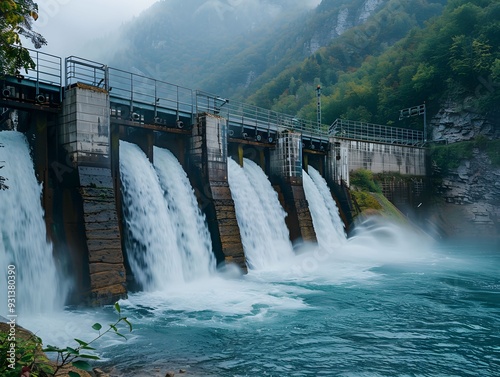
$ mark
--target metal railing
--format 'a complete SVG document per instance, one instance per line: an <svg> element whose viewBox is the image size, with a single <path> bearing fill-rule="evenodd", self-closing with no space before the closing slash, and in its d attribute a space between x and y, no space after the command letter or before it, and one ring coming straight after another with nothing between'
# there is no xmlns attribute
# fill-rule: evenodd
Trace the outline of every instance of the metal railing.
<svg viewBox="0 0 500 377"><path fill-rule="evenodd" d="M30 57L35 64L35 69L22 69L16 74L15 78L18 82L22 82L22 80L27 80L33 82L35 85L36 91L36 95L40 94L41 86L45 85L49 86L52 91L59 91L59 98L61 102L63 90L62 85L62 59L57 56L30 49L26 49L29 53ZM19 48L21 47L14 46L14 48Z"/></svg>
<svg viewBox="0 0 500 377"><path fill-rule="evenodd" d="M76 83L81 83L96 87L100 87L106 90L109 90L107 70L107 66L93 61L73 56L71 56L65 59L66 74L65 83L65 88Z"/></svg>
<svg viewBox="0 0 500 377"><path fill-rule="evenodd" d="M107 68L110 95L111 97L128 101L131 109L135 106L140 107L141 105L154 110L156 119L157 112L165 109L178 113L189 114L193 114L194 110L193 91L190 89L155 79L114 68Z"/></svg>
<svg viewBox="0 0 500 377"><path fill-rule="evenodd" d="M318 139L328 139L328 125L320 125L316 122L302 119L286 114L277 112L245 103L226 99L201 91L196 91L196 108L197 112L205 112L220 115L224 117L228 120L229 125L254 128L260 131L276 131L281 132L285 130L290 130L300 132L306 137L310 137Z"/></svg>
<svg viewBox="0 0 500 377"><path fill-rule="evenodd" d="M338 119L329 127L329 134L334 137L357 140L401 145L422 146L424 145L424 136L422 131L413 130L356 121Z"/></svg>
<svg viewBox="0 0 500 377"><path fill-rule="evenodd" d="M198 91L123 70L109 67L103 64L74 56L65 59L65 88L77 82L108 90L111 98L130 106L131 113L136 107L154 111L155 120L158 112L167 111L179 115L193 117L203 112L224 116L228 121L230 127L252 128L259 131L278 132L289 130L300 132L305 139L309 138L322 141L331 136L342 138L391 144L420 146L424 145L423 131L419 131L355 121L338 119L329 127L314 121L306 120L245 103L225 99L210 93ZM30 49L30 54L36 65L35 69L27 71L23 78L35 82L38 93L41 83L59 87L62 100L62 58Z"/></svg>

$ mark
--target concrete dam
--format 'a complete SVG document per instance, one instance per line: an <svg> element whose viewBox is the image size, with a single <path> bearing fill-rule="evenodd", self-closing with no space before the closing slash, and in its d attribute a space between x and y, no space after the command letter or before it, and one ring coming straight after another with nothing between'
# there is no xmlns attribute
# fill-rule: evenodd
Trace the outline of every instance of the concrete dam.
<svg viewBox="0 0 500 377"><path fill-rule="evenodd" d="M361 168L377 172L390 172L425 177L425 152L422 132L340 120L329 126L241 103L113 68L77 57L69 57L62 61L59 57L32 52L38 67L24 75L3 77L0 104L2 112L0 144L10 144L7 133L23 134L26 141L14 141L20 145L29 144L36 178L41 187L41 203L46 234L57 268L50 267L51 275L61 272L72 277L70 303L107 304L126 296L128 290L155 289L170 281L189 280L193 275L207 274L218 266L234 264L244 271L275 263L293 253L293 244L312 242L341 242L352 221L348 187L350 171ZM21 256L13 241L3 246L6 259ZM0 165L12 164L16 150L10 149ZM15 189L13 176L6 176L6 191ZM3 239L15 238L9 232ZM21 247L28 253L29 244Z"/></svg>

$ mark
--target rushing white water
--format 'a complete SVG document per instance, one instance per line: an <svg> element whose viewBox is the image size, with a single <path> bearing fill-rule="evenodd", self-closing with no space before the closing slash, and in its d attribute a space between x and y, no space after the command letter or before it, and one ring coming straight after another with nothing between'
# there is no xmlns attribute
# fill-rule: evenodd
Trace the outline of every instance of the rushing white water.
<svg viewBox="0 0 500 377"><path fill-rule="evenodd" d="M51 244L47 242L46 230L43 210L41 204L41 187L38 183L35 174L28 144L24 135L16 131L1 131L0 136L0 166L3 166L0 173L6 179L5 183L9 189L0 190L0 275L2 289L0 293L0 314L4 316L13 312L7 313L7 292L6 285L9 266L15 274L9 276L15 278L15 314L26 315L53 311L62 308L67 292L67 287L59 276L53 256Z"/></svg>
<svg viewBox="0 0 500 377"><path fill-rule="evenodd" d="M244 168L240 167L234 160L228 159L228 178L232 196L234 201L238 223L248 265L253 270L265 269L271 266L276 265L293 256L293 251L285 221L286 213L280 205L277 194L271 185L267 177L260 167L251 160L244 159Z"/></svg>
<svg viewBox="0 0 500 377"><path fill-rule="evenodd" d="M341 245L346 241L346 237L336 204L334 201L326 182L317 171L313 167L309 167L309 174L303 171L303 182L306 198L308 202L319 246L325 250L331 250Z"/></svg>
<svg viewBox="0 0 500 377"><path fill-rule="evenodd" d="M214 267L213 257L209 255L210 248L206 229L201 226L201 215L198 211L194 194L180 165L175 166L168 154L156 149L157 157L156 165L162 181L161 183L157 172L137 145L120 141L120 172L122 183L123 204L126 226L126 250L130 266L137 282L147 291L163 290L170 284L188 281L200 275L207 275ZM189 226L189 216L195 216Z"/></svg>
<svg viewBox="0 0 500 377"><path fill-rule="evenodd" d="M165 149L154 147L154 166L157 172L161 186L164 192L164 196L168 206L169 213L173 220L177 235L176 239L178 248L183 256L183 262L184 276L190 280L207 276L215 271L216 260L213 253L209 230L204 216L199 208L195 194L186 173L174 155L169 151Z"/></svg>

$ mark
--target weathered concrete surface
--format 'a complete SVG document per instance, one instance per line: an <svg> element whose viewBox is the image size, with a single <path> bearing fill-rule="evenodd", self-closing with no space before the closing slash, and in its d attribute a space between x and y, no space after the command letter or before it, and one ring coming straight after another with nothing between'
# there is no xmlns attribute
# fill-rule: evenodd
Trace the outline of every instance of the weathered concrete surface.
<svg viewBox="0 0 500 377"><path fill-rule="evenodd" d="M279 180L273 186L278 193L278 197L282 206L287 213L285 221L290 233L290 238L292 242L316 242L316 236L310 211L303 187L301 184L291 184L283 180Z"/></svg>
<svg viewBox="0 0 500 377"><path fill-rule="evenodd" d="M236 218L236 213L227 178L227 129L226 120L218 116L203 114L198 119L198 123L193 128L190 152L190 169L189 176L197 194L202 209L205 214L212 239L212 244L218 263L236 263L242 270L247 271L246 262L238 224Z"/></svg>
<svg viewBox="0 0 500 377"><path fill-rule="evenodd" d="M373 173L380 173L393 172L405 175L422 176L426 176L425 149L418 147L395 145L352 140L348 142L349 166L350 171L361 169L369 170Z"/></svg>
<svg viewBox="0 0 500 377"><path fill-rule="evenodd" d="M64 147L72 161L76 163L109 163L109 127L110 123L109 110L109 96L107 92L102 89L81 84L77 84L65 91L65 97L60 121L59 140L60 145Z"/></svg>
<svg viewBox="0 0 500 377"><path fill-rule="evenodd" d="M102 168L79 167L80 186L79 191L82 198L83 208L83 221L87 243L90 280L90 304L95 305L110 304L126 295L126 275L123 255L121 247L121 239L116 208L114 192L110 169Z"/></svg>
<svg viewBox="0 0 500 377"><path fill-rule="evenodd" d="M301 134L296 132L286 131L278 135L276 149L271 152L271 179L274 189L278 192L278 196L284 209L287 213L285 220L290 233L290 237L292 242L311 241L316 241L316 237L311 216L303 187L302 172L302 138Z"/></svg>

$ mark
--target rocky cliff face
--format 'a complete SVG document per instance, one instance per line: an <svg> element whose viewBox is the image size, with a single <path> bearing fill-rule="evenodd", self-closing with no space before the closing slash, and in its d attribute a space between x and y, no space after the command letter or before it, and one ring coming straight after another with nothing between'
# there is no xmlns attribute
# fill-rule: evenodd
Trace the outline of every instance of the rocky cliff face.
<svg viewBox="0 0 500 377"><path fill-rule="evenodd" d="M431 121L431 125L433 132L433 141L442 141L448 143L473 140L477 136L482 135L489 139L500 139L500 126L498 117L492 116L489 117L466 108L462 105L449 101L445 105Z"/></svg>
<svg viewBox="0 0 500 377"><path fill-rule="evenodd" d="M477 147L473 149L471 158L461 160L458 168L450 170L443 178L437 190L440 195L440 201L431 216L448 235L455 236L474 237L478 236L499 238L500 229L500 167L494 165L486 152ZM472 140L480 135L490 140L500 139L500 123L497 117L488 117L469 110L461 109L449 102L434 118L431 123L434 140L450 144L458 142Z"/></svg>
<svg viewBox="0 0 500 377"><path fill-rule="evenodd" d="M369 17L377 11L388 0L366 0L362 1L352 1L341 6L324 19L320 25L316 27L316 31L309 41L305 45L305 55L311 55L321 48L328 45L332 39L335 39L351 28L365 23Z"/></svg>

